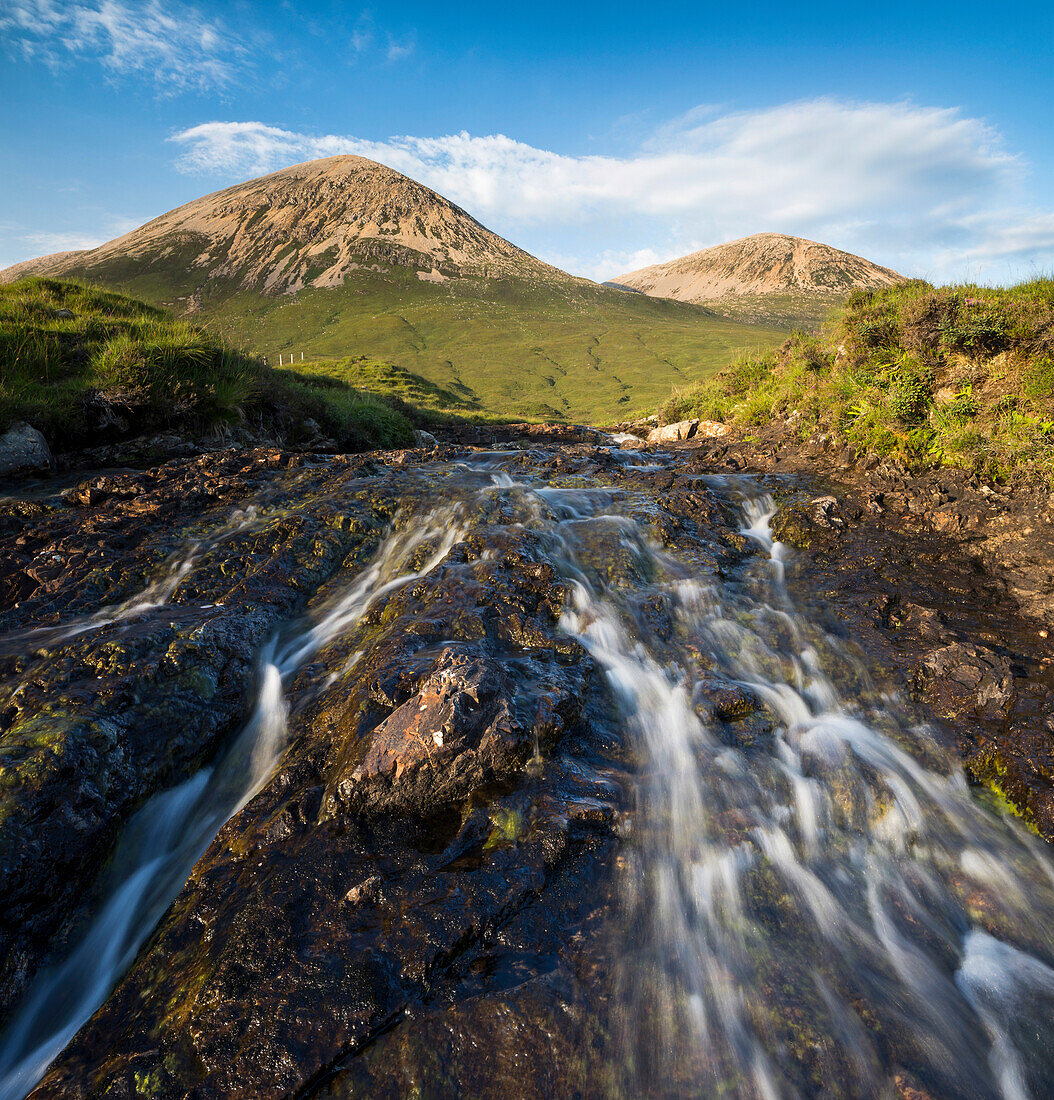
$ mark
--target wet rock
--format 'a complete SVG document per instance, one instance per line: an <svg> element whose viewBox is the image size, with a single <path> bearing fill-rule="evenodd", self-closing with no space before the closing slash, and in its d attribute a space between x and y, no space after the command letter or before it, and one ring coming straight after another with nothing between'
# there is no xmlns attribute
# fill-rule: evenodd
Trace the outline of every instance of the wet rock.
<svg viewBox="0 0 1054 1100"><path fill-rule="evenodd" d="M43 434L28 424L16 423L0 436L0 477L8 477L36 473L47 472L54 468L54 460Z"/></svg>
<svg viewBox="0 0 1054 1100"><path fill-rule="evenodd" d="M413 435L415 446L423 448L434 448L438 446L438 441L434 435L422 430L414 430Z"/></svg>
<svg viewBox="0 0 1054 1100"><path fill-rule="evenodd" d="M817 535L817 527L807 509L799 505L789 505L781 508L771 522L772 534L775 540L792 545L801 549L809 549Z"/></svg>
<svg viewBox="0 0 1054 1100"><path fill-rule="evenodd" d="M827 495L802 503L787 504L780 508L770 525L775 539L802 549L832 545L836 541L835 536L846 528L847 520L843 507L835 497Z"/></svg>
<svg viewBox="0 0 1054 1100"><path fill-rule="evenodd" d="M508 677L498 662L448 649L417 693L375 728L365 755L349 774L342 771L330 779L331 796L324 804L324 814L347 813L352 805L369 811L407 809L430 812L484 784L505 778L522 768L534 747L534 729L522 727L515 718L515 704L508 698Z"/></svg>
<svg viewBox="0 0 1054 1100"><path fill-rule="evenodd" d="M829 495L812 499L806 506L809 517L816 526L828 529L838 529L845 526L845 520L839 511L839 501L834 497Z"/></svg>
<svg viewBox="0 0 1054 1100"><path fill-rule="evenodd" d="M901 625L915 632L922 640L930 642L941 640L946 637L947 631L944 620L940 612L933 608L927 607L909 601L900 604L895 613L896 620Z"/></svg>
<svg viewBox="0 0 1054 1100"><path fill-rule="evenodd" d="M266 480L287 478L279 452L210 458L146 473L91 478L63 496L67 506L22 502L7 509L13 524L0 531L0 574L14 600L0 608L0 769L0 887L6 902L0 921L0 1016L16 1001L34 969L73 927L121 825L144 799L195 771L243 719L254 689L258 651L277 622L293 613L345 558L370 540L376 522L353 500L347 509L366 522L333 528L323 474L303 488L302 514L292 523L279 514L255 524L251 513L240 510Z"/></svg>
<svg viewBox="0 0 1054 1100"><path fill-rule="evenodd" d="M345 905L353 907L366 904L375 904L381 899L383 880L379 875L370 875L361 882L350 888L345 895L343 900Z"/></svg>
<svg viewBox="0 0 1054 1100"><path fill-rule="evenodd" d="M618 786L638 764L618 738L609 681L557 624L574 597L553 538L540 537L517 494L487 493L451 518L457 537L446 558L436 560L442 532L410 549L402 567L415 575L381 593L358 620L287 678L289 745L273 777L222 829L113 994L52 1066L38 1095L400 1095L417 1091L475 1095L640 1094L603 1075L626 1057L605 1031L609 977L594 952L613 909L613 868L627 858L635 824ZM250 469L204 457L160 473L158 483L88 479L97 501L0 514L0 555L24 581L26 608L0 614L7 625L61 620L131 595L165 563L175 532L196 539L220 511L261 491L275 515L203 557L177 586L172 619L151 618L151 634L116 630L82 649L50 645L47 657L0 654L30 718L58 697L74 718L123 714L116 702L92 700L92 675L136 691L131 668L149 683L168 667L180 678L180 697L207 700L232 688L209 653L199 660L188 643L210 605L273 611L275 623L307 610L315 619L334 607L369 567L379 528L406 533L405 517L434 507L437 484L419 450L349 467L336 458L314 469L276 451ZM817 499L802 507L801 528L819 549L806 580L827 618L815 639L864 705L905 685L894 678L947 636L992 640L955 659L981 676L959 683L971 706L998 707L1007 665L994 623L965 622L1001 596L926 523L923 537L885 536L857 521L866 507ZM641 543L617 521L598 531L563 514L559 539L575 545L583 583L608 592L659 660L707 679L695 702L714 736L764 767L776 731L773 717L752 693L724 679L712 655L682 644L685 624L662 568L642 562ZM810 941L808 910L778 861L764 857L742 868L744 930L786 946L787 970L734 976L755 993L765 1036L774 1035L800 1095L865 1095L879 1076L835 1060L811 960L827 941ZM735 533L737 519L701 482L703 448L679 451L677 471L625 472L604 438L543 449L536 434L512 443L524 450L507 468L573 488L605 486L703 578L739 568L757 549ZM816 751L804 770L808 781L827 783L833 806L822 832L896 827L890 791ZM722 805L718 786L711 821L746 851L772 829L762 797L748 807ZM1028 760L1041 760L1049 734L1025 735L1013 702L1008 716L1021 756L998 755L1002 786L1015 798ZM898 1052L912 1045L860 1000L851 1001L868 1028ZM845 621L861 647L890 680L869 686L845 637ZM231 647L244 628L233 610L210 619ZM948 654L923 671L926 685L957 679ZM774 763L758 775L775 790L789 780ZM704 1078L688 1076L665 1091L690 1095ZM9 972L36 964L16 943ZM833 958L820 972L838 982L849 970ZM788 629L778 608L764 623L777 637ZM898 928L919 935L911 914L893 913ZM801 639L779 639L774 648L801 654ZM987 725L963 711L955 731ZM95 739L103 751L123 738L101 730ZM1034 804L1050 816L1035 768ZM706 738L724 766L743 763Z"/></svg>
<svg viewBox="0 0 1054 1100"><path fill-rule="evenodd" d="M1006 717L1016 695L1009 659L984 647L969 643L955 643L930 652L923 658L918 681L919 685L938 711L952 718L967 712L990 718Z"/></svg>
<svg viewBox="0 0 1054 1100"><path fill-rule="evenodd" d="M935 530L948 534L962 536L978 531L984 522L983 518L984 508L977 505L971 506L956 502L942 504L931 513L930 520Z"/></svg>
<svg viewBox="0 0 1054 1100"><path fill-rule="evenodd" d="M696 686L692 701L703 715L723 720L735 720L747 717L756 711L762 705L756 695L745 687L725 681L712 681L702 680Z"/></svg>
<svg viewBox="0 0 1054 1100"><path fill-rule="evenodd" d="M163 1093L282 1095L295 1092L385 1031L411 1005L415 1012L438 990L500 992L501 982L482 979L479 960L509 956L509 972L534 971L526 955L556 956L605 903L605 872L617 840L619 791L597 766L612 745L602 679L580 645L557 630L569 593L540 541L509 503L493 493L464 519L469 530L438 565L433 541L422 542L404 563L422 574L382 594L363 617L289 680L291 749L269 784L219 833L149 945L99 1014L52 1069L41 1090L82 1097L105 1086L112 1095L131 1094L147 1078ZM288 554L292 532L319 540L322 505L298 486L298 508L271 536L275 552ZM339 559L336 572L307 586L317 608L332 606L363 571L362 559ZM387 492L406 501L419 483L412 456L395 472L395 455L385 457ZM614 540L594 548L598 569L604 553L627 553L613 524ZM339 477L308 472L304 476L339 488ZM235 1036L254 1035L251 1054ZM336 492L341 515L347 509L347 492ZM540 962L540 974L564 964ZM309 564L297 554L296 576ZM211 592L204 576L196 590Z"/></svg>

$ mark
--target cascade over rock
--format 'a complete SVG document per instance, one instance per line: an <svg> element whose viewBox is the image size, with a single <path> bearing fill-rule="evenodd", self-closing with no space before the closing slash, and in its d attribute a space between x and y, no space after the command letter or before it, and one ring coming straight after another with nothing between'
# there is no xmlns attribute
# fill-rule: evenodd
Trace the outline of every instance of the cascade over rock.
<svg viewBox="0 0 1054 1100"><path fill-rule="evenodd" d="M442 442L412 451L334 457L231 450L0 501L0 570L10 598L0 609L0 871L4 893L0 1097L378 1095L589 1096L1040 1097L1054 1076L1054 862L1044 841L1004 818L988 791L1026 808L1037 828L1054 837L1054 787L1024 767L1023 744L1040 759L1054 674L1023 641L1030 627L1009 596L940 530L907 539L891 509L867 510L875 491L743 475L728 440L694 437L653 448L592 433L532 430L494 448ZM986 791L966 784L959 754Z"/></svg>

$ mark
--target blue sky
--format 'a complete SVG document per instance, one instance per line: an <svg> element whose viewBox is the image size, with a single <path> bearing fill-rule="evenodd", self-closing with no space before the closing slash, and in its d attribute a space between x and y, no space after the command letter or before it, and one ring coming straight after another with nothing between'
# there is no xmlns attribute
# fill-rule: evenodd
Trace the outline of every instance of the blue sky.
<svg viewBox="0 0 1054 1100"><path fill-rule="evenodd" d="M599 279L752 232L781 231L823 240L913 275L1004 282L1054 270L1054 5L906 4L486 4L289 2L165 3L147 0L0 0L0 267L41 253L100 243L203 193L294 162L344 151L370 156L424 181L524 248L574 272Z"/></svg>

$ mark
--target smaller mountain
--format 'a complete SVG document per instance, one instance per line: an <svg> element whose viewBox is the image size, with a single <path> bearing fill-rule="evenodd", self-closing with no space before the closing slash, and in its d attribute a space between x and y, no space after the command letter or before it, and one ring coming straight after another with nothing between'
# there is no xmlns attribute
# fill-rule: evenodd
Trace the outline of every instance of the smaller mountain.
<svg viewBox="0 0 1054 1100"><path fill-rule="evenodd" d="M903 276L864 258L821 243L782 234L766 233L747 237L614 277L607 285L652 296L705 305L721 312L754 320L813 321L820 319L834 306L841 304L856 290L874 290L906 281Z"/></svg>

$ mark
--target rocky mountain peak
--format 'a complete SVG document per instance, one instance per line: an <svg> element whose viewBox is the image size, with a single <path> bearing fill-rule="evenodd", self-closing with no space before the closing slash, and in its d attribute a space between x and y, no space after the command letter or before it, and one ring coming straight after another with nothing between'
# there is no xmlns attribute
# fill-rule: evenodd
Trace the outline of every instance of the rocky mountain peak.
<svg viewBox="0 0 1054 1100"><path fill-rule="evenodd" d="M821 243L778 233L761 233L699 251L674 260L614 277L610 283L657 297L666 297L688 302L708 302L730 297L793 294L843 299L856 289L875 289L904 281L898 273L860 257Z"/></svg>
<svg viewBox="0 0 1054 1100"><path fill-rule="evenodd" d="M415 269L421 279L438 282L465 274L496 276L518 274L555 276L561 274L486 228L459 207L423 185L386 166L358 156L344 155L307 162L238 184L190 202L113 241L86 252L58 255L18 265L19 273L61 274L69 265L88 269L118 258L147 266L176 263L203 271L205 281L219 279L272 294L292 294L308 286L335 287L357 269L395 265Z"/></svg>

